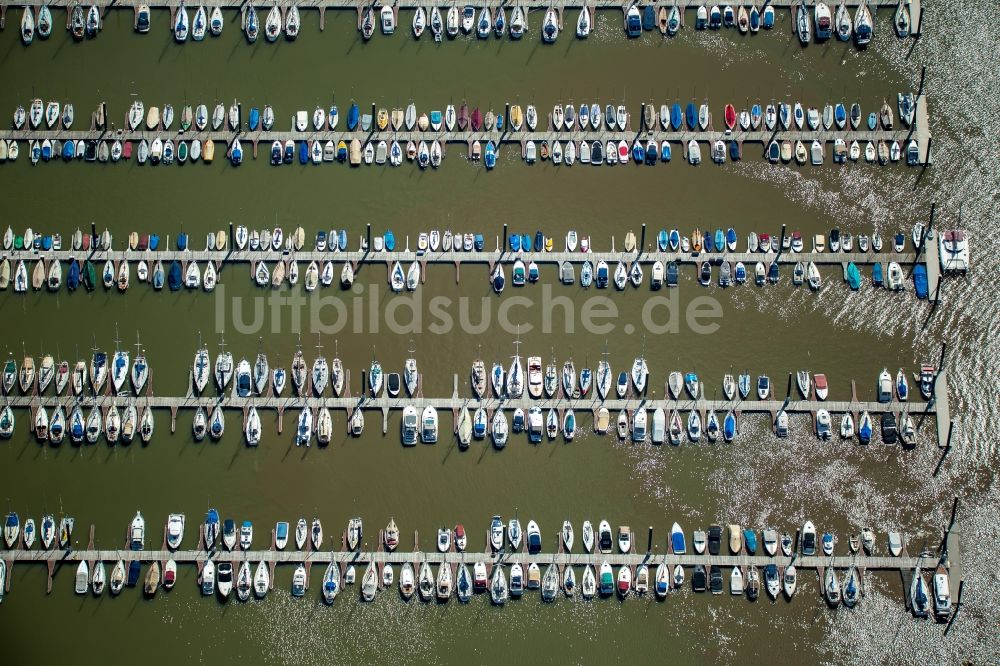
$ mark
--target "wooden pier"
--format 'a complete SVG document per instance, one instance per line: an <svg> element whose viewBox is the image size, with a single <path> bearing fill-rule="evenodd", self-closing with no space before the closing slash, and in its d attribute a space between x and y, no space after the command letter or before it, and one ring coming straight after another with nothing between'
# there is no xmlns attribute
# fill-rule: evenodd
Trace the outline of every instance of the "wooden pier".
<svg viewBox="0 0 1000 666"><path fill-rule="evenodd" d="M708 411L714 411L723 416L730 411L737 417L737 426L742 415L748 413L769 414L773 423L779 413L815 415L822 408L832 415L850 413L856 425L862 412L870 412L878 430L877 415L890 412L901 422L904 415L933 417L937 420L936 435L939 446L944 446L948 436L950 417L948 398L947 371L941 370L936 377L934 398L930 401L900 401L894 398L889 402L861 401L854 396L849 400L802 400L793 398L762 400L727 400L681 397L677 399L648 398L644 396L612 397L602 401L595 392L589 397L577 398L564 396L560 381L559 393L553 397L529 398L486 397L482 399L458 396L459 376L453 375L453 396L446 398L372 396L366 392L360 397L338 397L316 396L309 390L305 396L272 397L260 396L237 397L233 387L227 396L215 393L198 396L191 393L183 397L101 395L69 396L8 395L3 400L12 407L31 410L32 418L39 407L50 409L62 404L67 413L75 407L106 409L134 404L141 409L169 409L171 413L171 432L175 429L177 411L202 408L209 413L217 406L225 410L238 410L246 420L246 412L252 406L259 410L276 410L279 414L308 407L313 410L314 430L319 409L342 410L346 415L345 428L350 429L351 417L356 409L382 412L382 434L387 432L389 412L412 406L420 412L427 407L456 414L464 408L475 410L481 407L488 412L487 431L491 425L493 413L498 410L511 411L520 408L526 412L534 407L557 410L561 418L567 409L595 414L603 407L613 414L624 411L630 416L638 408L649 411L661 408L668 414L697 411L704 425ZM831 439L839 439L838 427L831 423ZM702 383L698 395L704 397L705 391ZM669 395L667 387L663 386L663 395ZM681 441L687 441L686 432Z"/></svg>
<svg viewBox="0 0 1000 666"><path fill-rule="evenodd" d="M186 131L179 130L147 129L144 120L135 131L127 130L127 113L121 117L121 127L112 122L109 129L57 129L37 128L7 129L0 131L0 139L24 142L41 141L147 141L160 140L214 142L229 145L237 138L250 149L249 153L256 159L261 144L267 147L262 158L269 161L271 142L344 142L349 145L355 139L363 144L396 141L405 149L407 142L440 142L443 148L450 143L466 144L465 154L471 155L473 143L519 146L523 157L526 142L542 143L600 142L603 148L609 142L655 142L660 146L664 140L674 144L677 154L672 161L684 161L688 143L693 139L709 151L704 160L710 162L710 145L720 140L726 143L733 141L743 144L759 144L761 159L767 160L767 146L772 141L801 141L808 146L815 140L827 145L823 162L833 162L833 143L840 138L849 146L853 140L864 146L867 142L898 142L902 149L901 162L906 164L906 146L911 139L916 141L919 151L918 164L931 164L931 135L925 93L916 97L913 126L905 127L899 121L893 130L860 128L856 130L819 127L815 130L795 128L782 129L779 121L773 131L766 128L744 130L738 125L732 130L693 130L685 128L677 131L664 130L658 123L652 128L631 129L632 119L626 129L612 129L555 131L549 119L548 109L539 109L539 125L534 132L525 128L517 132L506 126L501 130L449 130L443 125L439 131L387 127L384 131L374 125L368 130L331 130L326 127L316 130L311 123L304 132L295 130L293 116L289 116L287 130L280 129L281 121L276 119L276 128L250 131L242 121L240 130L231 130L228 125L218 130L190 128ZM509 117L509 102L501 111ZM641 107L636 117L641 125L642 113ZM584 167L589 165L576 161L575 166ZM58 155L53 155L53 160L63 159ZM727 145L726 162L730 159ZM603 162L590 162L591 167ZM630 155L628 162L635 165Z"/></svg>
<svg viewBox="0 0 1000 666"><path fill-rule="evenodd" d="M798 571L815 570L821 574L828 567L844 570L855 567L861 571L888 572L907 575L917 568L932 570L942 562L953 578L961 581L963 577L958 525L952 525L942 553L925 552L913 557L905 550L897 557L860 552L843 554L806 556L794 549L791 556L748 553L745 547L733 555L723 543L724 551L717 555L693 552L680 554L671 551L669 535L663 551L653 537L653 528L649 527L649 544L645 553L636 549L628 553L568 552L560 541L556 552L529 553L526 547L519 551L492 551L487 540L484 551L458 551L453 547L446 552L431 551L421 552L416 546L418 534L414 531L414 551L388 551L380 546L375 549L348 550L342 537L338 550L314 550L310 545L304 550L276 550L273 543L267 550L205 550L201 536L196 550L160 550L96 549L93 542L94 526L90 527L90 541L86 549L22 549L20 542L17 549L1 551L7 567L7 592L10 588L12 568L17 564L43 564L48 568L47 589L51 591L55 571L66 567L75 574L77 563L87 561L92 571L95 562L113 563L119 561L144 563L173 561L180 566L194 565L199 573L207 561L231 563L237 567L244 562L268 564L272 590L278 565L305 566L308 578L312 566L338 565L342 573L347 566L359 567L373 562L380 572L385 565L401 566L409 562L416 573L422 564L455 567L462 564L469 566L482 561L487 567L535 564L542 568L554 563L561 571L566 567L600 567L604 562L615 568L645 565L653 569L663 564L669 567L740 568L777 566L781 577L784 569L793 564Z"/></svg>
<svg viewBox="0 0 1000 666"><path fill-rule="evenodd" d="M642 248L632 252L619 250L579 252L510 251L501 235L496 237L494 249L481 251L410 251L410 236L397 241L407 249L390 251L258 250L177 250L165 249L156 251L93 249L87 251L67 249L55 250L12 250L0 252L0 256L13 262L54 261L67 262L88 260L101 263L111 260L115 265L115 276L120 262L182 262L182 276L190 262L216 265L218 283L222 282L224 266L249 264L248 278L253 282L257 262L316 262L322 266L325 262L350 263L356 275L362 265L385 266L386 282L390 284L392 267L396 261L405 266L415 261L421 264L421 283L426 283L428 264L452 265L455 269L455 281L459 281L461 264L487 264L490 276L498 263L511 267L518 259L540 265L559 265L568 262L578 267L589 261L595 274L598 263L604 260L609 266L609 289L615 290L611 278L619 261L630 267L634 262L643 265L646 275L654 262L698 267L705 261L716 267L723 262L743 262L747 271L747 283L753 283L756 262L786 266L812 262L820 266L839 266L844 276L850 263L863 267L879 264L884 268L892 261L908 268L922 263L927 271L929 301L936 302L941 294L938 285L941 278L937 244L934 235L929 235L925 250L920 252L815 252L677 251L660 251L655 249L655 238L646 243L644 224ZM227 248L235 247L231 229ZM335 271L335 282L339 283L339 271Z"/></svg>
<svg viewBox="0 0 1000 666"><path fill-rule="evenodd" d="M531 12L543 13L550 7L557 11L561 32L568 27L564 17L568 10L587 7L592 15L597 10L613 10L624 12L631 3L621 0L518 0L516 4ZM367 3L360 0L278 0L274 3L261 1L254 4L263 21L272 4L277 4L284 18L286 10L294 5L302 12L316 9L319 13L321 31L325 26L325 13L329 10L345 10L356 12L360 31L362 12ZM174 12L185 5L192 14L197 7L182 0L97 0L91 4L97 5L104 17L113 9L130 10L137 16L140 5L145 4L152 10L170 10L171 22L163 22L168 30L172 29ZM408 25L399 19L399 10L415 10L418 6L429 7L418 0L385 0L370 3L377 9L383 5L391 6L397 18L396 32L411 34ZM865 0L870 10L876 30L893 29L878 23L877 12L880 8L893 16L899 0ZM922 28L922 15L921 0L904 0L910 12L912 38L920 37ZM703 3L695 0L678 0L653 3L655 7L676 5L681 11L681 28L689 24L685 19L686 12L695 11ZM206 4L208 11L217 6L235 13L242 27L242 18L247 3L236 0L217 0ZM468 0L459 4L474 6L477 16L483 7L496 7L496 0ZM800 0L769 0L768 4L779 10L792 8L800 4ZM46 4L52 9L71 7L77 0L46 0ZM0 29L5 28L8 3L0 4ZM857 0L845 2L853 18L855 10L861 3ZM571 29L567 37L575 39L575 22L569 21ZM442 21L449 5L438 5L442 10ZM812 9L816 1L806 1L806 6ZM828 3L833 15L837 5ZM775 30L781 30L776 16ZM829 41L836 42L836 36L832 35ZM227 17L228 22L234 22L234 17ZM155 17L151 17L151 22L157 24ZM794 32L794 18L792 18L792 32ZM34 9L42 3L32 4ZM530 19L526 32L530 32ZM735 25L731 31L737 32ZM507 7L509 12L513 5Z"/></svg>

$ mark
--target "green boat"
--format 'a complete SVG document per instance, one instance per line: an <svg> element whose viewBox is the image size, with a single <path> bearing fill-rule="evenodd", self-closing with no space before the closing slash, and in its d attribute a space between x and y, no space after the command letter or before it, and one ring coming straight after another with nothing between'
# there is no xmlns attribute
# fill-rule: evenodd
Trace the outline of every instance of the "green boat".
<svg viewBox="0 0 1000 666"><path fill-rule="evenodd" d="M188 155L188 145L186 141L181 141L178 146L177 157L179 162L183 163L187 161Z"/></svg>
<svg viewBox="0 0 1000 666"><path fill-rule="evenodd" d="M84 265L83 280L84 285L87 291L93 291L96 286L96 271L93 263L89 260L87 260Z"/></svg>
<svg viewBox="0 0 1000 666"><path fill-rule="evenodd" d="M24 249L24 239L22 235L16 235L14 241L14 250L20 250Z"/></svg>
<svg viewBox="0 0 1000 666"><path fill-rule="evenodd" d="M856 291L860 288L861 278L859 270L853 262L850 262L847 267L845 275L851 289Z"/></svg>
<svg viewBox="0 0 1000 666"><path fill-rule="evenodd" d="M5 406L1 412L0 410L0 437L6 438L10 438L13 433L15 425L15 420L13 411L9 406Z"/></svg>

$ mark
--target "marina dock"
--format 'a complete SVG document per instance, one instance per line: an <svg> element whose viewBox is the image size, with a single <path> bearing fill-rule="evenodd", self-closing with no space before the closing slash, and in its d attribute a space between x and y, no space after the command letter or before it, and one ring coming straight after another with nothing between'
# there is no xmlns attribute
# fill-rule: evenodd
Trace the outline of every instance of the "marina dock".
<svg viewBox="0 0 1000 666"><path fill-rule="evenodd" d="M256 263L297 262L322 264L330 260L338 265L349 261L356 275L364 265L386 267L386 281L390 283L392 266L397 262L406 265L417 261L421 268L421 284L426 282L428 264L454 265L456 284L460 279L462 263L487 265L490 276L498 264L510 266L517 260L556 267L568 262L578 268L588 261L595 270L599 261L606 261L611 272L620 260L629 266L637 262L648 270L654 262L696 267L706 261L715 267L724 262L743 262L747 268L748 282L753 282L753 268L757 262L793 266L799 262L812 262L820 266L839 266L845 276L849 263L863 268L880 264L884 270L891 261L910 268L920 264L925 266L928 285L927 297L932 302L939 301L941 273L936 231L929 231L919 251L896 252L883 248L883 252L818 252L805 249L801 252L679 251L660 251L653 243L647 243L647 225L642 223L639 233L638 248L631 252L615 249L615 238L611 237L611 250L591 250L587 252L510 251L508 247L506 223L502 235L496 236L494 249L481 251L424 251L410 250L410 236L398 240L405 249L392 251L354 250L345 251L236 249L233 224L229 223L226 250L131 250L91 249L87 251L69 249L51 250L24 249L4 251L1 256L13 262L46 261L45 271L48 275L48 263L57 260L63 263L74 261L113 262L116 267L123 261L132 264L142 261L180 262L183 275L189 262L214 263L221 283L226 265L249 265L247 276L253 282ZM371 225L366 229L367 245L371 249ZM169 236L164 245L169 246Z"/></svg>
<svg viewBox="0 0 1000 666"><path fill-rule="evenodd" d="M33 425L35 411L41 407L50 409L60 405L69 411L78 404L88 408L106 409L133 404L140 409L171 410L171 432L175 431L178 411L202 408L210 413L216 406L241 412L245 421L248 408L276 411L279 416L277 433L281 433L281 416L287 411L297 411L307 406L313 410L314 432L319 409L340 410L346 413L345 428L349 430L351 418L356 409L381 412L382 434L388 433L388 414L412 405L419 413L427 407L452 412L456 431L459 411L466 408L473 410L483 407L487 414L487 434L491 426L493 413L498 410L511 411L520 408L526 412L533 407L558 411L560 425L565 410L594 413L603 407L613 414L624 411L630 416L637 409L654 410L661 408L668 413L697 411L703 424L709 411L724 414L733 410L739 425L741 415L748 413L770 414L772 425L780 412L811 415L813 423L818 410L826 409L832 415L850 413L856 424L861 413L868 412L874 417L889 411L901 420L903 415L932 417L936 419L936 438L940 447L947 443L950 420L947 371L941 370L936 377L933 400L876 402L857 400L855 383L851 387L852 399L822 401L787 398L766 400L727 400L682 397L678 399L635 396L602 400L596 394L583 398L565 397L561 384L555 397L534 399L527 396L518 399L494 397L477 398L458 395L459 376L453 375L454 393L448 398L370 396L367 392L357 396L331 397L314 395L307 385L304 396L272 397L268 396L237 397L233 388L229 394L194 395L191 391L184 397L88 395L79 398L64 396L29 396L9 395L3 400L12 407L31 410ZM664 384L661 395L670 395ZM705 396L703 384L697 394ZM832 439L839 437L835 428Z"/></svg>
<svg viewBox="0 0 1000 666"><path fill-rule="evenodd" d="M125 564L174 561L178 566L195 565L199 580L205 562L228 562L237 567L243 563L266 563L270 571L270 589L274 588L274 574L278 565L305 566L307 590L311 567L338 564L342 574L346 567L362 568L373 562L380 572L384 565L401 566L408 563L414 566L414 579L421 565L442 566L485 564L488 570L517 563L526 569L532 562L543 569L551 564L558 567L560 585L565 567L601 567L605 562L616 569L627 567L633 571L642 564L654 569L662 563L672 570L677 565L689 569L700 566L706 569L763 568L773 564L778 568L779 580L790 565L801 571L815 570L820 578L820 590L822 595L822 575L826 568L845 570L855 566L861 574L863 598L866 572L894 572L903 576L911 575L916 568L932 571L941 563L953 577L962 578L959 526L953 526L956 538L949 536L943 553L926 551L914 556L903 550L898 557L860 552L829 556L821 555L803 556L794 540L791 555L749 554L744 543L739 553L673 553L669 536L663 549L654 540L654 528L649 526L647 551L642 552L637 544L631 552L566 552L560 533L556 552L529 553L525 542L520 550L491 550L488 532L485 551L458 551L453 547L444 552L418 550L419 534L414 532L414 551L389 550L383 547L381 533L377 549L370 549L362 543L357 551L346 548L346 534L331 538L333 550L315 550L309 543L305 550L276 550L273 539L267 550L246 550L204 549L203 526L199 526L199 548L194 550L168 550L165 544L160 550L99 549L94 546L94 528L91 524L89 542L85 549L22 549L2 550L2 557L7 567L6 592L10 592L11 572L16 564L44 564L48 569L47 590L51 593L54 575L65 567L74 572L78 563L87 561L92 571L95 562L114 563L121 559ZM651 579L648 598L656 598ZM385 589L379 574L377 588ZM904 603L909 592L904 589ZM672 593L677 590L671 582Z"/></svg>
<svg viewBox="0 0 1000 666"><path fill-rule="evenodd" d="M732 130L716 131L711 123L706 131L685 129L667 132L657 123L655 127L632 129L633 124L642 124L643 111L632 117L626 130L602 128L594 130L555 131L548 115L541 116L535 131L505 129L449 131L443 126L438 132L387 128L381 131L374 124L368 132L359 128L353 131L308 128L301 132L294 130L292 118L288 130L277 129L249 131L241 121L241 129L234 131L227 126L218 130L191 128L187 130L148 130L144 123L134 131L127 131L127 118L123 114L120 127L109 129L7 129L0 131L0 140L25 142L50 140L71 141L147 141L160 140L214 142L229 146L236 138L250 146L253 157L257 158L262 143L265 147L263 158L270 159L270 145L275 141L335 143L397 141L404 146L407 142L436 141L441 143L445 157L447 144L465 144L465 154L472 158L474 143L518 146L523 158L525 147L530 140L536 143L599 142L604 146L610 141L642 142L654 141L660 146L664 140L677 145L678 154L671 161L684 161L688 143L693 140L708 147L718 141L726 142L729 162L728 143L735 141L740 144L740 154L744 143L759 145L761 159L767 160L766 147L772 141L801 141L808 145L815 140L829 146L823 161L831 164L833 157L832 145L839 139L850 145L854 140L863 146L869 142L899 143L903 148L902 162L906 163L905 147L911 139L917 143L919 155L918 165L931 164L931 137L925 93L916 96L914 121L911 127L895 126L893 130L860 128L824 129L821 124L816 130L791 128L784 130L778 122L773 132L765 128L744 130L738 125ZM504 117L509 117L510 103L504 109ZM582 168L589 165L577 162Z"/></svg>
<svg viewBox="0 0 1000 666"><path fill-rule="evenodd" d="M319 26L322 31L325 27L325 15L327 10L350 10L356 12L359 31L364 7L371 6L377 8L387 5L392 7L399 23L399 10L414 10L418 7L429 7L418 0L397 0L367 3L362 0L279 0L273 3L261 2L255 4L259 14L274 4L279 7L283 18L289 7L297 6L300 12L315 10L319 12ZM624 13L632 3L618 0L519 0L515 3L529 12L529 24L526 31L530 36L530 11L543 13L551 7L556 11L561 31L575 26L575 16L567 21L566 12L587 7L593 16L597 10L616 10ZM183 5L192 13L196 7L181 0L98 0L87 5L96 5L104 16L114 9L131 10L137 15L140 6L144 4L153 10L170 10L171 20L165 27L172 30L174 13ZM911 24L910 37L919 38L922 28L922 15L921 0L904 0L909 10ZM895 13L899 0L865 0L877 29L890 29L878 24L877 13L879 9ZM681 13L681 28L687 27L686 13L697 9L703 2L688 0L677 0L673 2L653 2L654 7L676 5ZM217 0L206 5L210 11L215 6L240 14L241 24L247 3L234 0ZM799 0L771 0L766 3L777 9L789 10L799 5ZM475 7L477 17L482 7L494 7L497 3L484 0L469 0L459 4ZM51 9L72 7L76 0L52 0L45 2ZM8 3L0 4L0 28L5 28ZM852 15L861 3L857 0L845 2ZM397 25L396 31L410 36L408 25ZM795 30L793 12L788 12L791 16L791 32ZM812 10L816 3L807 1L806 6ZM835 11L837 3L830 4L831 14ZM775 30L781 29L776 20ZM575 33L566 36L575 39ZM836 41L835 34L829 41ZM444 9L448 5L438 5Z"/></svg>

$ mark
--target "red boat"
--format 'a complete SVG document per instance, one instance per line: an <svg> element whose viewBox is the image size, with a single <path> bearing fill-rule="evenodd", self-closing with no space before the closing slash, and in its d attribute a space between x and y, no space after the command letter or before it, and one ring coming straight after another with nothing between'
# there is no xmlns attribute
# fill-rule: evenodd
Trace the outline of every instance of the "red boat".
<svg viewBox="0 0 1000 666"><path fill-rule="evenodd" d="M479 107L475 107L472 112L471 117L471 126L472 130L477 132L481 129L482 123L482 115L480 111Z"/></svg>
<svg viewBox="0 0 1000 666"><path fill-rule="evenodd" d="M454 540L456 548L460 553L465 550L467 543L466 533L462 524L456 524L454 530Z"/></svg>
<svg viewBox="0 0 1000 666"><path fill-rule="evenodd" d="M127 140L123 142L123 156L124 160L128 161L131 157L132 153L132 142Z"/></svg>
<svg viewBox="0 0 1000 666"><path fill-rule="evenodd" d="M732 104L727 104L724 111L725 123L728 129L731 130L733 129L736 123L737 118L735 110Z"/></svg>
<svg viewBox="0 0 1000 666"><path fill-rule="evenodd" d="M814 385L816 396L819 400L826 400L828 393L828 383L825 374L816 374L814 377Z"/></svg>

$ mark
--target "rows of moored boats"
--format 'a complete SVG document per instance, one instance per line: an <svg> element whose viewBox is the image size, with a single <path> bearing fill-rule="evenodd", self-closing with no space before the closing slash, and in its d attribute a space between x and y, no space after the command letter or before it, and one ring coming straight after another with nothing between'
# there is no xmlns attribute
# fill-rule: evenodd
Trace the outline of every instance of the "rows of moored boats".
<svg viewBox="0 0 1000 666"><path fill-rule="evenodd" d="M526 432L531 443L562 436L567 442L574 439L580 427L573 407L513 409L510 424L503 408L491 410L481 402L492 394L496 399L588 399L592 394L595 405L594 433L605 434L611 429L611 413L602 401L645 395L650 373L645 358L637 357L629 370L615 374L605 356L595 371L585 366L578 373L572 358L559 369L555 359L543 367L541 356L528 356L525 367L519 354L514 354L509 369L496 362L489 371L481 358L473 362L469 381L479 407L463 407L454 426L460 449L488 436L497 450L505 447L511 434ZM3 368L2 389L8 395L18 386L23 395L44 394L51 383L57 396L67 392L78 400L48 412L43 405L36 408L32 426L37 439L59 445L68 433L72 443L95 443L103 433L109 443L151 440L154 427L152 408L132 400L128 382L139 396L150 372L143 352L131 364L128 352L119 348L109 362L107 353L95 350L89 364L78 360L71 373L68 361L57 362L46 354L36 375L34 358L25 356L19 369L12 356ZM237 364L231 352L221 349L212 365L207 346L197 349L191 369L192 391L203 396L211 381L218 392L232 391L234 397L282 396L286 387L297 397L323 397L329 391L335 398L347 395L344 362L337 356L330 360L320 354L309 364L300 348L294 355L290 370L272 366L262 349L252 363L244 357ZM733 441L738 433L736 400L772 400L774 390L767 374L753 378L749 372L722 377L722 396L733 404L720 419L713 408L704 413L694 407L682 418L683 409L621 409L615 427L621 440L658 443ZM373 397L416 398L421 381L416 358L406 359L402 373L388 372L374 359L364 374L366 393ZM430 405L419 411L411 404L402 405L401 438L405 446L439 441L439 411ZM329 444L334 430L330 408L303 406L297 415L296 445ZM882 441L913 446L917 438L912 416L886 410L880 418ZM208 409L198 406L191 424L194 438L220 440L225 431L225 411L222 403ZM666 388L673 400L704 400L705 389L696 372L670 372ZM885 368L877 379L878 402L909 401L909 379L901 367L893 378ZM857 438L864 445L872 440L876 423L866 410L855 423L852 413L843 413L838 431L842 440ZM824 401L829 393L826 375L803 370L797 373L797 386L802 399ZM257 406L249 405L242 427L248 445L257 446L263 433ZM80 400L88 394L101 395L106 389L123 398L123 406L92 407L87 415ZM914 378L923 399L932 399L936 369L926 364ZM834 429L830 412L822 407L815 412L815 434L822 440L833 438ZM14 410L6 404L0 413L0 437L11 437L15 428ZM364 433L363 409L353 409L348 418L348 429L355 437ZM773 429L780 438L789 434L789 413L782 407L777 414Z"/></svg>
<svg viewBox="0 0 1000 666"><path fill-rule="evenodd" d="M739 236L732 227L713 231L695 228L689 237L675 229L658 231L651 255L630 261L623 255L613 269L607 260L582 259L578 283L583 287L607 288L612 282L618 290L642 286L647 269L652 290L679 285L679 260L657 259L655 253L722 254L699 262L698 282L707 286L713 282L713 270L717 270L719 286L741 285L751 279L759 286L780 281L779 253L804 256L792 266L792 285L808 284L814 291L822 287L822 276L816 262L807 259L804 237L797 230L783 236L752 232L747 237L746 253L763 255L754 265L726 260L725 253L738 251ZM41 257L30 270L28 260L0 257L0 291L12 285L15 292L23 293L29 289L59 291L64 283L71 292L82 286L90 292L102 283L105 289L127 290L132 281L132 265L126 260L106 259L100 268L90 259L65 261ZM421 285L423 258L437 252L484 252L485 239L482 233L432 230L418 233L414 259L406 269L399 260L390 264L389 283L393 291L414 291ZM213 291L220 277L216 261L169 261L166 265L152 254L135 262L136 279L159 290L166 286L173 292L183 288ZM508 237L510 258L497 263L489 279L495 291L501 294L507 283L507 269L514 287L537 282L542 272L531 254L553 252L555 239L539 230L534 235L514 233ZM251 278L261 287L299 284L300 277L307 292L332 285L338 272L333 259L315 259L305 262L302 270L293 255L270 266L264 261L252 261ZM234 231L234 243L239 252L302 252L306 242L304 229L298 226L286 235L282 227L252 229L240 224ZM882 253L884 243L880 234L854 236L835 227L829 234L814 234L811 240L813 253ZM21 235L8 226L3 238L3 251L41 251L62 250L62 235L36 232L29 228ZM872 264L872 285L902 290L906 277L899 262L888 261L885 268L878 260ZM313 246L315 252L336 254L349 248L346 229L319 230ZM97 236L77 230L70 239L72 251L111 250L113 238L107 229ZM397 251L395 234L390 230L372 237L361 236L359 251L375 254ZM133 232L128 236L128 251L154 253L160 249L159 235ZM221 262L228 255L229 237L224 230L206 233L205 252L219 252ZM565 252L592 254L590 238L571 230L565 236ZM918 262L912 271L915 290L919 298L928 297L926 267ZM558 280L565 285L577 283L576 263L566 259L558 267ZM861 286L861 272L853 261L848 262L844 278L855 291ZM351 287L355 278L355 264L345 261L339 271L340 286ZM925 241L924 225L918 222L911 235L914 250L920 251ZM625 254L641 253L634 232L626 233L624 247ZM905 249L907 237L900 231L891 238L892 250L899 253ZM182 252L190 249L190 235L180 232L175 247ZM407 236L405 252L410 251Z"/></svg>
<svg viewBox="0 0 1000 666"><path fill-rule="evenodd" d="M611 556L598 566L545 565L544 574L538 560L543 547L541 527L531 519L523 529L517 516L505 524L500 515L494 515L488 528L489 549L470 566L464 562L439 565L435 576L431 558L418 555L398 567L370 559L357 581L365 557L359 556L357 565L330 561L322 578L321 597L331 605L345 586L360 582L359 598L371 602L379 591L397 586L403 599L448 601L453 595L465 603L478 593L488 594L495 605L521 597L525 591L539 590L543 601L553 602L561 591L569 599L578 594L584 599L653 595L660 599L683 587L689 575L692 591L724 594L724 570L728 569L730 594L756 600L763 590L773 600L783 593L790 601L797 589L797 569L794 563L725 567L711 564L671 565L653 555L648 564L611 566L615 551L623 555L640 552L629 525L620 525L615 533L607 520L601 520L596 528L589 519L581 523L581 552ZM665 549L672 555L741 555L771 557L834 557L838 538L829 531L819 535L813 523L807 520L795 536L769 528L756 530L735 524L695 529L689 534L674 521ZM154 596L160 586L169 591L177 581L178 564L171 556L164 562L152 561L143 579L141 560L116 560L109 576L104 561L79 562L73 586L77 594L102 595L106 586L113 596L141 582L146 596ZM197 580L203 596L219 595L224 602L231 594L241 601L264 598L272 586L273 570L266 559L255 565L246 557L239 561L205 559ZM308 552L324 550L323 522L315 516L310 523L302 516L293 527L284 520L274 524L272 547L282 552L291 545L305 556L292 575L291 596L305 596ZM914 615L945 620L952 612L949 570L939 563L929 587L919 566L914 570L910 596ZM218 510L209 508L201 528L198 548L243 552L252 551L254 528L251 520L220 519ZM862 597L863 572L854 564L839 574L833 566L822 567L822 595L831 607L856 605ZM36 537L34 519L26 519L22 533L20 517L12 511L5 519L4 537L7 548L32 548ZM469 538L462 523L438 529L436 545L439 553L467 552ZM867 527L848 536L848 552L853 556L873 556L877 551L875 531ZM166 548L172 552L181 548L185 529L185 514L169 514L164 531ZM343 534L342 549L359 554L365 548L362 517L352 517ZM128 551L145 551L146 520L138 511L128 526ZM379 535L379 549L394 552L400 543L400 529L392 518ZM576 544L574 524L566 519L558 530L560 552L571 553ZM50 549L57 545L54 516L43 517L41 548ZM73 518L60 519L58 548L72 547ZM898 558L904 551L903 534L888 533L888 554ZM493 559L500 552L527 553L531 559L512 561L508 569ZM6 569L0 569L1 596Z"/></svg>
<svg viewBox="0 0 1000 666"><path fill-rule="evenodd" d="M423 168L440 166L447 138L413 139L379 139L378 132L497 132L493 138L474 139L469 147L469 158L493 169L506 128L514 132L538 130L540 117L534 105L509 107L508 116L463 103L419 114L413 102L404 109L382 107L364 114L353 101L345 118L346 131L372 133L372 138L273 140L269 157L273 165L339 162L354 165L401 165L405 159ZM185 139L184 132L220 131L226 125L231 131L268 132L274 129L275 115L272 106L252 107L244 124L242 106L235 100L228 110L219 102L210 115L206 104L184 105L178 115L171 104L146 108L141 100L133 101L126 123L127 130L170 131L177 115L179 134L175 137L132 140L121 135L102 140L33 139L27 143L32 164L56 159L113 162L135 158L140 165L214 161L214 140L197 138ZM865 122L860 104L828 103L823 107L805 107L800 103L773 102L763 106L759 102L738 112L731 102L723 108L726 136L710 142L709 151L713 162L742 159L743 141L733 132L786 131L813 132L859 130ZM592 140L573 138L523 142L523 159L530 164L540 159L557 165L671 162L674 140L651 138ZM563 132L631 131L630 113L624 105L573 105L555 104L541 130ZM689 102L686 107L678 104L644 104L640 115L642 127L647 133L693 131L708 132L713 126L709 104ZM833 161L841 163L863 159L884 164L905 159L910 166L919 163L920 151L917 139L857 141L838 136L833 139ZM13 118L14 129L71 129L75 114L73 104L35 99L25 108L18 105ZM826 140L781 139L778 135L767 144L766 155L771 162L825 163ZM318 105L311 114L301 109L292 116L291 130L299 133L337 131L340 124L339 108L334 104L328 109ZM865 126L870 130L892 131L895 113L887 102L877 112L869 112ZM913 127L916 103L912 93L897 94L898 116L905 127ZM684 144L685 157L691 165L702 162L701 142L693 137ZM0 141L0 162L17 160L20 149L16 140ZM238 137L229 146L226 154L233 164L241 163L245 152Z"/></svg>
<svg viewBox="0 0 1000 666"><path fill-rule="evenodd" d="M529 8L515 3L509 11L502 2L494 8L483 4L478 13L473 5L415 7L411 22L412 35L418 40L428 30L436 43L463 34L474 34L480 39L508 37L519 41L528 30ZM854 40L859 47L868 46L874 34L874 20L867 2L859 4L853 16L843 1L834 14L825 2L817 2L811 9L803 2L793 9L796 33L803 45L815 40L821 42L835 36L842 41ZM711 5L701 4L696 8L695 30L733 28L744 34L755 34L761 29L770 30L775 24L775 9L765 1L761 9L752 1L749 8L742 4ZM276 2L268 9L247 4L241 20L242 31L249 43L257 42L263 22L264 39L275 43L282 35L288 40L295 40L301 31L301 17L297 5L292 4L283 9ZM645 31L659 30L663 36L674 36L682 27L684 10L677 3L656 5L630 2L623 11L623 28L628 37L637 38ZM207 36L219 37L223 31L225 23L221 7L200 5L194 11L182 4L173 13L171 28L176 42L201 41ZM394 35L399 20L398 10L390 5L377 6L373 3L363 8L359 29L366 42L378 30L384 35ZM96 4L86 8L76 1L69 9L68 29L75 39L94 38L102 27L102 18ZM26 45L31 44L36 34L44 40L52 34L52 14L49 6L42 4L36 16L32 6L25 6L21 22L21 38ZM541 39L551 44L557 40L563 22L555 6L549 6L542 17ZM900 0L892 21L898 38L908 37L911 32L911 18L908 1ZM592 31L595 18L591 8L583 7L576 16L575 35L585 40ZM149 5L141 4L136 8L135 30L141 34L148 33L152 24Z"/></svg>

